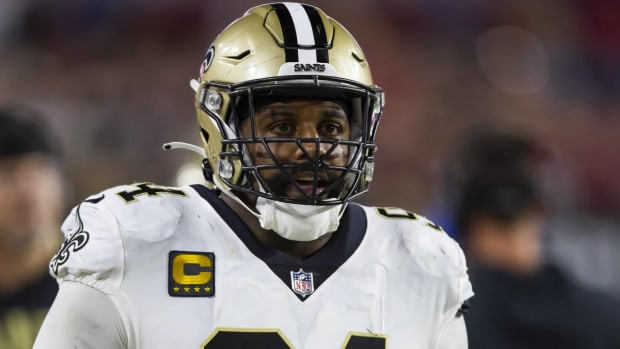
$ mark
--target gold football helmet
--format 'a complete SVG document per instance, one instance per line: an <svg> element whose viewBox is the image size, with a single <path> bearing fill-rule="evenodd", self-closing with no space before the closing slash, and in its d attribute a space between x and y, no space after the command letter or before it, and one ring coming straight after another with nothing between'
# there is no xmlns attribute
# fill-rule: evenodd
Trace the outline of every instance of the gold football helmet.
<svg viewBox="0 0 620 349"><path fill-rule="evenodd" d="M190 83L195 92L195 106L206 158L203 162L205 177L219 189L225 191L252 193L268 199L297 204L328 205L345 203L367 191L368 184L372 179L375 146L374 139L384 103L382 90L373 83L368 63L359 45L345 28L318 8L310 5L294 3L273 3L252 8L221 32L207 51L200 67L199 78ZM338 99L348 104L350 122L357 132L352 132L350 140L262 138L240 134L240 122L247 117L253 118L258 102L266 98L305 98ZM247 153L247 144L261 144L266 148L273 142L292 142L301 148L308 143L328 145L332 148L348 146L349 162L347 166L332 166L323 161L330 152L304 165L303 171L314 171L315 187L311 194L304 194L304 199L292 199L275 193L262 178L261 172L276 169L290 175L303 165L283 163L274 157L272 165L254 165ZM337 180L322 191L317 192L316 179L321 171L338 172Z"/></svg>

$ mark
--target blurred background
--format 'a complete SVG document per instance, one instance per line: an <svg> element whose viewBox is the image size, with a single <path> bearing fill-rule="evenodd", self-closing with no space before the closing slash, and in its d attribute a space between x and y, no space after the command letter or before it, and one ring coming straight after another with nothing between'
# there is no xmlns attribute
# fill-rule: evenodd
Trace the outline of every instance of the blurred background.
<svg viewBox="0 0 620 349"><path fill-rule="evenodd" d="M345 25L358 40L367 55L377 83L386 91L387 104L378 137L377 167L370 193L360 201L377 206L398 206L430 217L454 235L446 213L451 192L444 175L462 139L477 128L495 126L526 134L542 144L540 181L553 209L548 228L548 257L557 262L579 281L616 296L620 294L620 87L620 2L612 0L551 0L531 1L509 0L370 0L348 1L309 0ZM170 141L199 142L189 81L196 76L204 53L215 36L229 23L259 1L190 0L27 0L0 2L0 105L24 105L42 111L63 141L69 196L67 210L89 195L113 185L145 180L165 185L176 185L182 168L200 161L188 152L162 152L161 144Z"/></svg>

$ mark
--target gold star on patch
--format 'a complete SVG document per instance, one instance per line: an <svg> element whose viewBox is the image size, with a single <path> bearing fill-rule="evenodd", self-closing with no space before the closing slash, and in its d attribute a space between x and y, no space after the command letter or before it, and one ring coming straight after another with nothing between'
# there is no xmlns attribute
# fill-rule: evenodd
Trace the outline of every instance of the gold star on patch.
<svg viewBox="0 0 620 349"><path fill-rule="evenodd" d="M179 292L180 288L179 287L175 287L173 288L174 292Z"/></svg>

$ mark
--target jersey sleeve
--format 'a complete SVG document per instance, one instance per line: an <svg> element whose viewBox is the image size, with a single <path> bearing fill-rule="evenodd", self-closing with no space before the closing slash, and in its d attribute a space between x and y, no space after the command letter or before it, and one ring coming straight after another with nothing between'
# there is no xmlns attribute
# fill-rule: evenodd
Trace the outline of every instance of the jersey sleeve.
<svg viewBox="0 0 620 349"><path fill-rule="evenodd" d="M413 221L414 227L403 235L404 242L413 259L413 263L421 270L430 275L446 280L447 296L439 322L440 329L435 348L440 349L467 349L468 345L466 328L462 312L468 299L474 295L467 271L466 259L460 245L438 226L422 216L415 215L417 219Z"/></svg>
<svg viewBox="0 0 620 349"><path fill-rule="evenodd" d="M465 322L463 316L453 317L454 318L449 319L442 329L438 339L438 343L436 349L468 349L468 339Z"/></svg>
<svg viewBox="0 0 620 349"><path fill-rule="evenodd" d="M65 240L56 254L50 262L50 272L61 284L65 281L76 281L107 293L118 289L122 280L123 268L123 246L117 221L106 204L106 197L110 194L105 192L90 197L71 210L61 227Z"/></svg>
<svg viewBox="0 0 620 349"><path fill-rule="evenodd" d="M55 300L48 313L37 335L33 349L95 348L100 349L120 349L129 347L128 333L122 318L114 301L110 296L100 291L80 283L72 282L64 282L61 286Z"/></svg>

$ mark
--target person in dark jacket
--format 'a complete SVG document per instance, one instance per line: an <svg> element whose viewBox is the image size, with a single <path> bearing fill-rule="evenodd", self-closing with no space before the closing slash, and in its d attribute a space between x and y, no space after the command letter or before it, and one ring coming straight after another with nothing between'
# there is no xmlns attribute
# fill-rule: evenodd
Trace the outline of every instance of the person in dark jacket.
<svg viewBox="0 0 620 349"><path fill-rule="evenodd" d="M468 260L471 280L476 296L470 300L470 309L465 315L469 338L469 347L477 349L561 349L607 349L620 348L620 302L606 294L588 288L571 280L562 270L544 259L545 225L549 212L542 194L538 188L534 158L538 148L534 142L522 136L486 133L471 141L463 148L466 154L459 183L453 187L459 189L454 208L454 217L461 243Z"/></svg>

